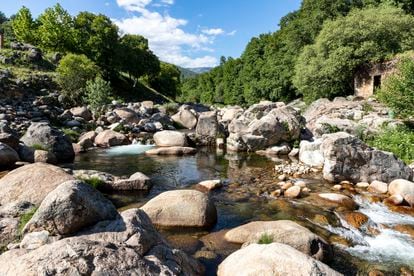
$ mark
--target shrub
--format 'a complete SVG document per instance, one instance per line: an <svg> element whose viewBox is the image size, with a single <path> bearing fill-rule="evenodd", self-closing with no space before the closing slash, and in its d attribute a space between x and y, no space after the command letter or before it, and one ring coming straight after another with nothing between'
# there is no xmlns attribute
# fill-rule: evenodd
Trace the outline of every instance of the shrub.
<svg viewBox="0 0 414 276"><path fill-rule="evenodd" d="M30 147L35 150L40 150L47 151L49 150L48 147L41 144L34 144Z"/></svg>
<svg viewBox="0 0 414 276"><path fill-rule="evenodd" d="M402 126L395 128L385 128L379 135L375 135L366 139L365 142L369 145L378 149L394 153L398 157L404 161L408 164L414 161L414 130L406 126Z"/></svg>
<svg viewBox="0 0 414 276"><path fill-rule="evenodd" d="M87 184L93 187L93 188L98 189L104 185L105 183L104 181L97 177L90 177L92 178L79 179L81 180Z"/></svg>
<svg viewBox="0 0 414 276"><path fill-rule="evenodd" d="M73 143L77 142L80 136L80 135L77 131L70 129L62 129L63 133L70 138Z"/></svg>
<svg viewBox="0 0 414 276"><path fill-rule="evenodd" d="M61 60L57 69L58 76L57 81L62 89L62 93L69 102L69 104L74 105L82 104L82 99L84 98L86 85L89 80L93 80L99 73L99 68L90 60L84 55L68 54Z"/></svg>
<svg viewBox="0 0 414 276"><path fill-rule="evenodd" d="M85 101L89 104L91 109L96 113L99 113L103 111L104 106L110 103L112 99L112 89L110 83L101 78L103 77L97 76L93 81L91 80L87 82L86 90L86 94Z"/></svg>
<svg viewBox="0 0 414 276"><path fill-rule="evenodd" d="M19 231L20 235L22 233L24 228L26 225L30 220L36 212L38 208L34 208L28 211L28 212L24 214L20 217L19 226Z"/></svg>
<svg viewBox="0 0 414 276"><path fill-rule="evenodd" d="M389 107L399 116L405 118L412 116L414 116L414 60L411 58L403 58L398 64L396 73L388 77L384 82L383 86L378 92L377 96L380 101L384 103Z"/></svg>
<svg viewBox="0 0 414 276"><path fill-rule="evenodd" d="M259 240L258 243L259 244L270 244L274 242L272 241L274 241L272 236L266 233L265 233L261 235Z"/></svg>

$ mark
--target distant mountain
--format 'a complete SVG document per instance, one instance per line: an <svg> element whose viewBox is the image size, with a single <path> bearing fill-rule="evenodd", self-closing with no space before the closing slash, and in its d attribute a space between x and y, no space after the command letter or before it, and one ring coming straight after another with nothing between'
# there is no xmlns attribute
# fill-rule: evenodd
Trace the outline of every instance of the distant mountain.
<svg viewBox="0 0 414 276"><path fill-rule="evenodd" d="M185 79L197 76L197 75L208 72L213 68L208 67L192 68L188 68L178 67L181 72L181 75L182 79Z"/></svg>
<svg viewBox="0 0 414 276"><path fill-rule="evenodd" d="M208 72L212 70L214 68L210 67L199 67L197 68L185 68L187 69L198 74L200 74Z"/></svg>

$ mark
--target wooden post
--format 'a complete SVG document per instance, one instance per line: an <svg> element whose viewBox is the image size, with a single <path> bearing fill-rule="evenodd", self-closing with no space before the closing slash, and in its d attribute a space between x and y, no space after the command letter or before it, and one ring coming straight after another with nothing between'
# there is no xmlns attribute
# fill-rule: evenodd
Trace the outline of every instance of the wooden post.
<svg viewBox="0 0 414 276"><path fill-rule="evenodd" d="M4 47L4 35L1 31L0 33L0 49L3 49Z"/></svg>

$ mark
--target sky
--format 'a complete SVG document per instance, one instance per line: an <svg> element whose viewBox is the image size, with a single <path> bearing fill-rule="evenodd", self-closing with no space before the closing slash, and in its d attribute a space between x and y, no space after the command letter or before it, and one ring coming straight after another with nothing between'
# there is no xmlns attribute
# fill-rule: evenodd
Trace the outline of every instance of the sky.
<svg viewBox="0 0 414 276"><path fill-rule="evenodd" d="M48 7L60 3L70 14L75 15L81 11L87 11L104 14L111 18L118 26L122 33L139 34L147 38L151 49L160 59L186 68L203 67L213 67L218 65L221 56L239 57L250 39L263 33L273 32L277 30L279 19L289 12L299 9L301 0L0 0L0 10L8 16L14 14L24 5L30 9L35 18Z"/></svg>

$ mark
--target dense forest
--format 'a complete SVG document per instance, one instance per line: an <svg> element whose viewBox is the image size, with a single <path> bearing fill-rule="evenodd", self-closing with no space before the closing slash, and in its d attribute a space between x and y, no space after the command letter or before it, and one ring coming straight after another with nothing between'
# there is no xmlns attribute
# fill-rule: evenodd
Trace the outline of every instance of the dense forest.
<svg viewBox="0 0 414 276"><path fill-rule="evenodd" d="M291 13L282 18L279 24L279 30L273 33L265 34L251 40L241 57L236 59L222 57L220 65L211 71L184 81L180 100L185 101L208 103L249 105L263 99L275 101L287 101L301 96L308 102L321 97L331 98L353 93L353 74L363 64L375 61L380 61L414 48L414 33L412 29L414 25L414 3L410 0L304 0L299 10Z"/></svg>
<svg viewBox="0 0 414 276"><path fill-rule="evenodd" d="M47 9L35 19L28 8L23 7L14 15L9 18L0 12L1 30L4 34L6 47L16 42L33 45L41 50L44 56L52 55L60 58L56 64L57 80L61 87L63 93L73 105L86 103L92 104L88 99L102 98L102 102L96 105L105 103L110 100L114 92L120 91L127 94L143 92L136 88L145 86L173 99L180 90L180 72L177 66L161 62L158 58L149 48L147 39L139 35L121 34L117 26L106 15L82 12L75 16L71 16L59 3L54 6ZM87 91L93 91L92 95L88 95Z"/></svg>

